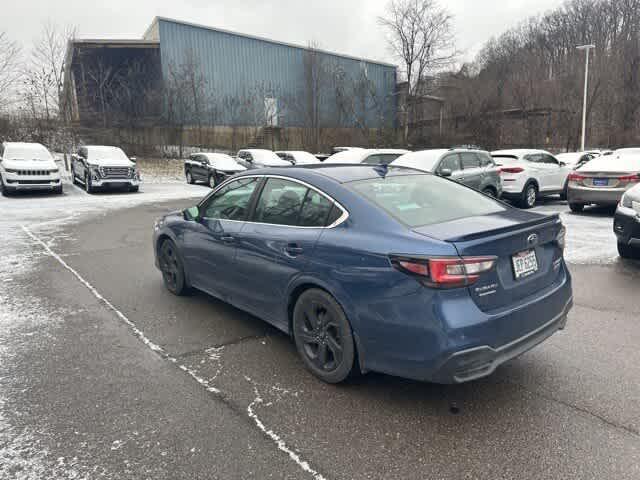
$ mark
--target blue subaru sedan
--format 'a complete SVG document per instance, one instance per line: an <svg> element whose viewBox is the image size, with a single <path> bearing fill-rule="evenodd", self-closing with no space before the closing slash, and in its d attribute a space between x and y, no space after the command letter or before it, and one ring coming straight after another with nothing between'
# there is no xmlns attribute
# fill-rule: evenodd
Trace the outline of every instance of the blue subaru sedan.
<svg viewBox="0 0 640 480"><path fill-rule="evenodd" d="M298 352L307 368L320 379L333 384L344 380L351 374L372 371L443 384L465 382L492 374L496 367L537 345L564 327L572 302L571 278L563 259L565 230L558 216L546 216L518 210L467 187L435 175L402 168L365 165L322 165L248 171L228 179L193 208L165 215L155 223L154 245L156 262L168 291L180 296L194 287L259 317L292 336Z"/></svg>

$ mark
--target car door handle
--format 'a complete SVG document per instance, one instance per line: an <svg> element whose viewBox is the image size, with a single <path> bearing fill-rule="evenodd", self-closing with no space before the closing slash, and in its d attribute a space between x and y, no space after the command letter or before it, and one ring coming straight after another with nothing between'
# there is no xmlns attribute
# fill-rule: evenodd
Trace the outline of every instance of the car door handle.
<svg viewBox="0 0 640 480"><path fill-rule="evenodd" d="M288 244L284 249L286 253L290 256L296 256L302 254L305 250L297 244L293 243L294 244Z"/></svg>
<svg viewBox="0 0 640 480"><path fill-rule="evenodd" d="M227 243L231 243L235 241L235 237L228 235L224 236L221 236L220 238L223 242Z"/></svg>

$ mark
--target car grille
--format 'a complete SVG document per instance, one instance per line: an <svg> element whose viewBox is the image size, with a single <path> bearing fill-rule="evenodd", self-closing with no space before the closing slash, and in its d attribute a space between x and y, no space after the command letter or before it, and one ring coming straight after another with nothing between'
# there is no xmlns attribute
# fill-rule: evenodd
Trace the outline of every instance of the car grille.
<svg viewBox="0 0 640 480"><path fill-rule="evenodd" d="M100 167L100 174L102 178L110 179L113 178L130 178L130 169L127 167Z"/></svg>
<svg viewBox="0 0 640 480"><path fill-rule="evenodd" d="M19 175L24 176L46 176L51 174L49 173L55 172L55 170L18 170L15 172Z"/></svg>

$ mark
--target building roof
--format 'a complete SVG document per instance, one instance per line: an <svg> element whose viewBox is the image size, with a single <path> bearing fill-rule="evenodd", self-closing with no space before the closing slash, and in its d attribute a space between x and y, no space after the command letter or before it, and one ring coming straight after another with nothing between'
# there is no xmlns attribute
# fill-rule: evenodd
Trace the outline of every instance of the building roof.
<svg viewBox="0 0 640 480"><path fill-rule="evenodd" d="M241 33L234 31L204 25L180 20L161 16L156 16L143 35L143 38L146 38L148 34L160 21L164 21L183 25L237 36L283 46L310 51L309 47L291 43L270 39L263 37ZM313 49L316 51L325 54L358 61L363 61L368 63L397 68L394 64L343 54L320 49Z"/></svg>

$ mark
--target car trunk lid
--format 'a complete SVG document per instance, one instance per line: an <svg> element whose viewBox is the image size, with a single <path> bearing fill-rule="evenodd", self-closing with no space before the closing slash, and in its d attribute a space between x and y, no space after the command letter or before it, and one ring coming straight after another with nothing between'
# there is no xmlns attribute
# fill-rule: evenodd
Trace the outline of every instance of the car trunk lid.
<svg viewBox="0 0 640 480"><path fill-rule="evenodd" d="M461 257L476 257L493 256L497 258L495 267L489 272L482 274L476 283L468 287L469 293L477 305L485 312L507 307L538 291L550 286L558 280L562 254L557 238L562 228L558 215L545 216L513 209L495 214L459 219L443 223L416 228L415 232L453 244ZM516 279L516 270L522 271L523 262L528 266L532 265L531 251L535 255L536 271L524 273ZM519 257L519 267L515 266L514 257ZM525 252L531 254L526 258L520 256Z"/></svg>

